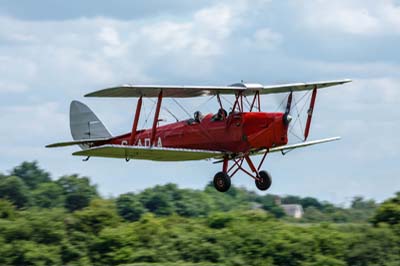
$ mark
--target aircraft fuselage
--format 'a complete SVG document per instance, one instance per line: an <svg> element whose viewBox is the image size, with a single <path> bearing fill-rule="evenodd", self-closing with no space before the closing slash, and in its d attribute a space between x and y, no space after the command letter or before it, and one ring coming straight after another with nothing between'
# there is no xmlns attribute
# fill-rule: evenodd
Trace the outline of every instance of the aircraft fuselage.
<svg viewBox="0 0 400 266"><path fill-rule="evenodd" d="M210 150L229 152L245 152L256 149L269 148L287 144L287 126L283 121L284 113L250 112L229 114L226 119L214 121L212 113L207 115L200 122L188 121L182 121L157 127L156 135L154 139L153 146L160 147ZM135 137L134 145L147 147L151 146L151 141L152 129L138 130ZM131 133L128 133L111 139L111 144L128 145Z"/></svg>

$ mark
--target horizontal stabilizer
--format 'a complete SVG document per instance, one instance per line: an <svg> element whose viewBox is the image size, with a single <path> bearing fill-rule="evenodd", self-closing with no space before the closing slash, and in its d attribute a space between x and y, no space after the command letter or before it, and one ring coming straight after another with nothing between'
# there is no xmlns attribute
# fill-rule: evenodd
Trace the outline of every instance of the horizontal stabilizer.
<svg viewBox="0 0 400 266"><path fill-rule="evenodd" d="M104 145L98 147L90 148L85 150L74 152L73 155L80 156L113 158L132 159L150 160L157 161L181 161L200 160L212 158L219 158L223 157L223 153L214 151L201 150L183 149L168 148L154 147L130 146L118 145Z"/></svg>
<svg viewBox="0 0 400 266"><path fill-rule="evenodd" d="M285 145L277 147L271 148L270 147L269 152L279 152L279 151L283 153L299 148L301 148L314 145L340 140L340 137L331 137L333 138L328 138L324 139L309 141L300 143ZM265 152L265 149L264 151L259 151L255 153L257 154L261 154Z"/></svg>
<svg viewBox="0 0 400 266"><path fill-rule="evenodd" d="M96 143L103 142L110 140L112 138L97 138L95 139L90 139L76 140L72 141L60 142L51 144L44 146L47 148L62 147L76 145L87 145L91 146L91 145Z"/></svg>

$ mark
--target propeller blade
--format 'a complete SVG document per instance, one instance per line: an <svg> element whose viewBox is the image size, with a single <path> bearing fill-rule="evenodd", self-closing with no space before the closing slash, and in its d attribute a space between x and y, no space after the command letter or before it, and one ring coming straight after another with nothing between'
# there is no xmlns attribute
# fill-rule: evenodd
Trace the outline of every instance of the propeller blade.
<svg viewBox="0 0 400 266"><path fill-rule="evenodd" d="M289 114L291 109L292 97L292 93L294 92L291 92L288 97L287 105L286 107L285 114Z"/></svg>

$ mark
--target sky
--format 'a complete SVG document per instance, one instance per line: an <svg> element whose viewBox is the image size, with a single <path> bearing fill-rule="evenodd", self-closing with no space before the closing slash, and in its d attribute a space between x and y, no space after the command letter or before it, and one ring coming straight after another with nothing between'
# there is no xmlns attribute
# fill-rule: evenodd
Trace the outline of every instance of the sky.
<svg viewBox="0 0 400 266"><path fill-rule="evenodd" d="M309 140L341 135L341 141L294 151L284 156L277 154L270 154L263 167L272 174L273 184L268 194L311 196L345 205L356 195L381 201L400 191L400 137L400 85L400 1L390 0L313 0L283 0L161 1L152 0L144 1L118 0L114 1L0 0L0 172L6 173L24 160L37 160L41 167L51 172L54 179L64 175L76 173L91 177L103 196L113 196L130 191L139 191L157 184L177 183L180 187L202 189L222 167L209 161L169 163L92 158L87 162L70 154L80 148L44 149L45 144L71 139L69 128L69 105L72 100L83 101L94 111L114 135L129 132L137 99L84 99L83 94L104 88L124 84L226 85L243 81L251 83L272 84L352 78L353 82L342 86L321 90L318 94ZM198 109L204 113L216 111L216 102L201 98L180 101L190 113ZM262 105L265 111L276 111L284 95L263 96ZM256 190L253 180L243 174L233 177L232 184ZM188 116L169 99L164 104L182 120ZM149 112L152 108L153 102L146 100L143 107ZM152 123L142 118L140 126L147 127ZM161 114L170 122L174 122L165 111Z"/></svg>

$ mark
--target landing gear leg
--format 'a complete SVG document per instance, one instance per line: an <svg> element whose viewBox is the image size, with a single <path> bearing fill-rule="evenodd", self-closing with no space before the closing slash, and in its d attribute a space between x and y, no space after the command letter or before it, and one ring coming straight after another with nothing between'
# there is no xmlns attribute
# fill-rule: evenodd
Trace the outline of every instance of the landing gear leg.
<svg viewBox="0 0 400 266"><path fill-rule="evenodd" d="M222 171L217 173L214 177L214 185L217 190L221 192L226 192L230 188L231 184L231 178L240 170L245 173L251 177L255 180L255 184L258 189L264 191L270 188L272 182L271 175L266 171L260 169L266 157L270 150L266 150L257 168L252 161L248 153L242 157L238 158L232 158L233 165L228 169L228 162L229 158L225 156L223 163L223 167ZM246 161L251 171L249 171L242 167L243 161Z"/></svg>

